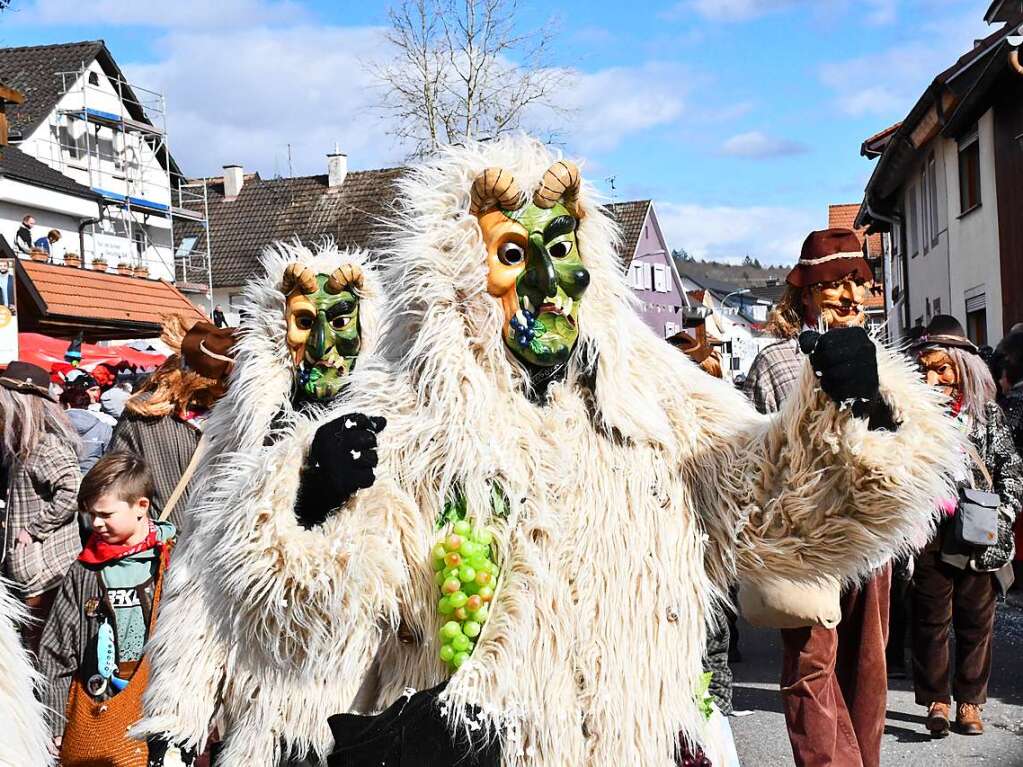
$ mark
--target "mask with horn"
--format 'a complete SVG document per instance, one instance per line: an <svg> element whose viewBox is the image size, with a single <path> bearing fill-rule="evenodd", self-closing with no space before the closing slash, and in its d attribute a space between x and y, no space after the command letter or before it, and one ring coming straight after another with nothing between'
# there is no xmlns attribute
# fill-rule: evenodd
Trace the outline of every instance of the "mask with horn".
<svg viewBox="0 0 1023 767"><path fill-rule="evenodd" d="M580 303L591 279L579 255L576 231L580 219L576 204L580 183L579 169L569 161L559 161L549 168L531 199L527 199L510 173L500 168L487 168L475 179L471 191L471 213L478 218L488 256L488 292L501 302L505 314L504 338L509 349L520 359L532 365L550 369L565 362L572 353L579 336L578 323Z"/></svg>
<svg viewBox="0 0 1023 767"><path fill-rule="evenodd" d="M297 371L297 383L302 392L311 399L327 401L340 393L346 375L354 368L361 346L358 291L362 284L362 271L357 265L344 264L329 275L316 273L307 266L292 262L286 269L281 287L286 299L287 344Z"/></svg>

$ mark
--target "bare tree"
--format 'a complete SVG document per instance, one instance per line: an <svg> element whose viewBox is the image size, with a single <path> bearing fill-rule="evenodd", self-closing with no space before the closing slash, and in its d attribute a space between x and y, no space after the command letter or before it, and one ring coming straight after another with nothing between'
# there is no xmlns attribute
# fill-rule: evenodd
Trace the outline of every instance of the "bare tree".
<svg viewBox="0 0 1023 767"><path fill-rule="evenodd" d="M389 10L390 25L385 37L396 55L393 59L369 67L384 93L380 109L392 118L391 133L411 145L413 157L429 153L441 145L471 139L492 138L521 127L524 119L546 109L548 116L567 111L550 97L569 86L570 73L549 68L547 58L553 41L552 23L541 23L528 32L517 32L517 0L403 0Z"/></svg>

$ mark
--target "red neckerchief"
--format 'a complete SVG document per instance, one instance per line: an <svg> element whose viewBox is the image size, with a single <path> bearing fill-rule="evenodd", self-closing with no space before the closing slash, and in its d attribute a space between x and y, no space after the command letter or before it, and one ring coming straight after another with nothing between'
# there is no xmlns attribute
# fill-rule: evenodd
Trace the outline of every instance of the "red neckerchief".
<svg viewBox="0 0 1023 767"><path fill-rule="evenodd" d="M951 411L953 416L958 416L961 410L963 405L964 397L962 391L958 391L954 399L951 404Z"/></svg>
<svg viewBox="0 0 1023 767"><path fill-rule="evenodd" d="M93 531L78 558L83 564L96 566L122 559L153 548L158 545L157 528L153 521L149 519L149 531L144 541L131 545L110 544L105 542Z"/></svg>

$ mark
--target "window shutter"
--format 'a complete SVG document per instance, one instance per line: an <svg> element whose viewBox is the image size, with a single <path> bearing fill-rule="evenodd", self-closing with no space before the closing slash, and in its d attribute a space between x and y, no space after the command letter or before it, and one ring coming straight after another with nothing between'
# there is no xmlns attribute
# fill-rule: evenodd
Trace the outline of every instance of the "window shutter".
<svg viewBox="0 0 1023 767"><path fill-rule="evenodd" d="M986 296L985 292L980 294L966 299L966 312L969 313L981 310L986 308Z"/></svg>
<svg viewBox="0 0 1023 767"><path fill-rule="evenodd" d="M641 263L643 280L642 288L646 290L652 290L653 288L652 276L653 268L651 264Z"/></svg>

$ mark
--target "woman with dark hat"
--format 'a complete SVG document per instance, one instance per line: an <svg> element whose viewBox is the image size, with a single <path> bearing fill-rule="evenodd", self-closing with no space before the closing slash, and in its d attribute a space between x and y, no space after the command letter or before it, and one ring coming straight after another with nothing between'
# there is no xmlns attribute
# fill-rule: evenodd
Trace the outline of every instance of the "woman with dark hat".
<svg viewBox="0 0 1023 767"><path fill-rule="evenodd" d="M0 534L2 540L3 574L13 581L31 612L40 621L25 630L26 644L35 652L40 630L64 574L77 556L80 548L76 515L80 474L77 454L78 434L48 390L49 375L41 367L14 360L0 376L0 461L6 486L6 502Z"/></svg>
<svg viewBox="0 0 1023 767"><path fill-rule="evenodd" d="M948 398L950 413L970 439L971 455L961 456L959 486L992 492L991 505L997 505L997 533L991 546L976 546L965 541L960 528L966 505L961 499L943 499L939 504L943 517L933 538L916 558L913 584L913 673L916 702L928 707L926 726L934 738L948 735L951 697L949 693L950 664L949 629L954 626L956 654L952 691L957 705L955 724L960 733L977 736L983 732L981 709L985 702L990 671L996 588L1011 585L1011 569L1007 567L1013 556L1012 525L1019 511L1023 489L1023 466L995 397L995 385L986 364L954 316L936 315L912 347L923 375L929 384L940 389Z"/></svg>

